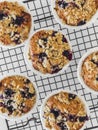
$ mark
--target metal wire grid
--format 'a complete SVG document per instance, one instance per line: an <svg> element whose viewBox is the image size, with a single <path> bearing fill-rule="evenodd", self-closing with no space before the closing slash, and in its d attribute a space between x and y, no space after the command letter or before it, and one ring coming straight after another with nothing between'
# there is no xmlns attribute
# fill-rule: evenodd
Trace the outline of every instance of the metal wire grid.
<svg viewBox="0 0 98 130"><path fill-rule="evenodd" d="M39 101L38 106L32 115L26 119L19 121L15 122L7 121L6 119L6 125L7 123L8 130L43 130L42 123L41 125L39 113L40 107L41 104L46 95L47 95L53 91L60 89L68 89L76 92L83 96L85 100L86 100L90 110L91 116L87 126L86 126L85 130L98 130L98 95L93 95L87 91L80 84L77 78L77 73L76 75L77 69L77 65L79 61L79 60L84 53L91 48L96 47L98 47L98 20L93 24L87 28L82 30L76 30L78 31L73 30L69 30L65 28L61 28L61 27L55 20L51 12L50 5L50 0L28 0L30 1L25 1L23 2L27 5L31 12L34 19L35 26L35 30L37 30L44 27L53 27L57 29L57 28L65 32L65 33L69 38L73 47L73 50L74 54L72 62L69 68L63 73L59 75L53 77L47 78L40 77L31 72L27 66L24 60L23 52L24 50L24 46L19 47L12 49L8 49L0 48L0 73L1 75L12 72L16 72L25 73L34 80L38 88L39 92ZM34 122L34 116L38 120Z"/></svg>

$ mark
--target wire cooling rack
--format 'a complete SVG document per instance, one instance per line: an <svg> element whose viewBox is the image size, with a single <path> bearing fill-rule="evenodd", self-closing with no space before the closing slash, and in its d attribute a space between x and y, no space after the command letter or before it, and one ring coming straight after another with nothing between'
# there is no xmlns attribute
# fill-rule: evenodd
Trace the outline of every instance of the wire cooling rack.
<svg viewBox="0 0 98 130"><path fill-rule="evenodd" d="M82 30L69 30L65 28L62 28L55 20L51 12L50 4L50 0L31 0L27 1L23 1L28 7L30 10L34 19L35 26L35 30L37 30L44 27L52 27L64 31L65 33L68 37L71 42L73 49L74 54L72 62L69 68L63 73L59 75L53 77L47 78L40 77L36 75L32 72L30 70L27 66L24 60L23 52L24 46L19 47L12 49L8 49L0 48L0 74L2 75L6 73L15 72L19 71L21 73L25 73L34 80L38 88L39 92L39 101L38 106L32 115L25 119L20 121L15 122L7 121L6 119L6 123L8 130L44 130L40 121L39 113L40 107L41 104L46 95L47 95L53 91L60 89L68 89L76 92L82 96L83 96L87 103L89 107L90 111L90 119L85 129L83 130L98 130L98 95L94 95L90 93L81 86L77 78L77 65L79 61L79 60L84 53L91 48L98 47L98 20L93 24L87 28Z"/></svg>

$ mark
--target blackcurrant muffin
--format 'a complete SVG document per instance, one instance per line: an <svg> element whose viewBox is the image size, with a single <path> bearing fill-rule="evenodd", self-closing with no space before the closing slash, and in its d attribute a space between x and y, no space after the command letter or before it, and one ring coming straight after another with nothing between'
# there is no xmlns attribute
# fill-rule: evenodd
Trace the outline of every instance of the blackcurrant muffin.
<svg viewBox="0 0 98 130"><path fill-rule="evenodd" d="M30 50L30 58L32 62L33 68L38 71L42 73L43 74L53 74L57 73L61 70L67 65L69 64L69 63L72 59L72 52L71 47L65 36L60 32L55 31L51 29L43 29L35 33L32 37L30 41L30 48L29 46Z"/></svg>
<svg viewBox="0 0 98 130"><path fill-rule="evenodd" d="M61 22L65 25L66 23L66 25L75 26L79 26L84 25L89 22L96 13L97 13L98 9L98 1L96 0L53 0L55 1L54 4L55 2L53 9L56 13Z"/></svg>
<svg viewBox="0 0 98 130"><path fill-rule="evenodd" d="M82 77L84 82L88 87L97 92L98 92L98 51L94 51L96 52L92 52L91 54L87 56L83 62L81 69L81 74L80 74Z"/></svg>
<svg viewBox="0 0 98 130"><path fill-rule="evenodd" d="M20 117L24 115L30 111L35 105L37 97L36 91L34 86L32 82L27 78L23 76L17 75L13 75L15 76L10 76L6 77L0 81L0 112L2 115L6 115L10 117Z"/></svg>
<svg viewBox="0 0 98 130"><path fill-rule="evenodd" d="M14 1L15 2L4 1L2 2L0 2L0 43L1 45L10 46L15 46L21 44L26 40L27 40L31 29L32 23L31 15L30 14L25 7L20 4L19 3Z"/></svg>
<svg viewBox="0 0 98 130"><path fill-rule="evenodd" d="M85 123L89 118L88 119L87 109L84 103L80 98L78 95L72 93L61 91L53 95L48 98L43 106L41 111L43 111L42 118L43 125L44 125L47 130L79 130L83 127Z"/></svg>

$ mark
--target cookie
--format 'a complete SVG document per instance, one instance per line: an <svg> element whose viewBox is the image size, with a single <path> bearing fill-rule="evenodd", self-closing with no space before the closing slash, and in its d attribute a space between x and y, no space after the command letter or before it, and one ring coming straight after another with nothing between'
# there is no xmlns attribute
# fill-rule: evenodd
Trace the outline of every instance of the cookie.
<svg viewBox="0 0 98 130"><path fill-rule="evenodd" d="M13 76L10 76L6 77L0 81L0 113L5 115L5 114L10 117L20 117L24 115L30 111L34 106L36 102L36 96L37 98L36 91L32 82L27 78L22 76L16 75Z"/></svg>
<svg viewBox="0 0 98 130"><path fill-rule="evenodd" d="M0 44L7 46L15 46L21 44L26 40L27 40L30 32L31 26L31 21L32 23L31 16L26 9L26 8L21 5L17 2L13 2L5 1L4 2L0 2Z"/></svg>
<svg viewBox="0 0 98 130"><path fill-rule="evenodd" d="M41 30L35 33L32 37L30 41L30 60L31 58L33 68L38 71L42 73L43 74L52 74L57 73L64 68L64 66L68 65L68 64L72 59L72 51L70 46L65 36L60 32L55 31L50 29L44 30L45 29Z"/></svg>
<svg viewBox="0 0 98 130"><path fill-rule="evenodd" d="M93 16L97 13L98 7L98 1L96 0L55 0L54 4L55 3L54 9L57 15L61 21L64 25L67 24L65 25L75 26L79 26L84 25L91 20Z"/></svg>
<svg viewBox="0 0 98 130"><path fill-rule="evenodd" d="M43 119L45 127L49 130L79 130L83 127L85 123L88 119L88 116L86 108L84 103L80 98L80 97L75 94L67 92L61 91L57 93L48 98L43 108Z"/></svg>
<svg viewBox="0 0 98 130"><path fill-rule="evenodd" d="M96 51L92 53L86 58L85 59L83 62L81 70L81 75L83 79L83 80L87 86L95 91L97 91L98 93L98 51Z"/></svg>

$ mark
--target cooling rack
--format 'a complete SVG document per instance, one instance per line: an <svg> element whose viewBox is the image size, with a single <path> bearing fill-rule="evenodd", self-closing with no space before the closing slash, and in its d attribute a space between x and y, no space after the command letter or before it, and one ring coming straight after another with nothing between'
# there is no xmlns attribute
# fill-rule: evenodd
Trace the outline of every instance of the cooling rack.
<svg viewBox="0 0 98 130"><path fill-rule="evenodd" d="M67 70L61 74L53 77L47 78L40 77L33 73L27 66L25 62L23 54L24 48L24 46L19 47L12 49L10 49L0 48L0 75L3 75L7 73L13 72L17 72L17 71L24 74L25 73L34 80L38 88L39 94L39 101L38 106L34 112L27 118L23 120L15 122L14 122L6 120L5 119L8 130L44 130L40 121L39 110L40 110L40 106L42 102L46 95L47 95L53 91L60 89L65 89L74 91L81 95L86 101L89 107L90 111L90 119L87 125L84 130L98 130L98 95L94 95L90 93L81 86L77 78L77 65L82 55L88 50L95 47L98 47L98 21L97 19L95 23L84 29L78 30L69 30L60 26L55 20L51 12L50 1L51 0L26 0L28 1L23 1L27 6L31 12L32 14L33 20L34 18L35 28L33 29L37 30L41 28L50 27L57 28L55 29L61 30L66 34L71 42L73 49L74 55L71 64Z"/></svg>

